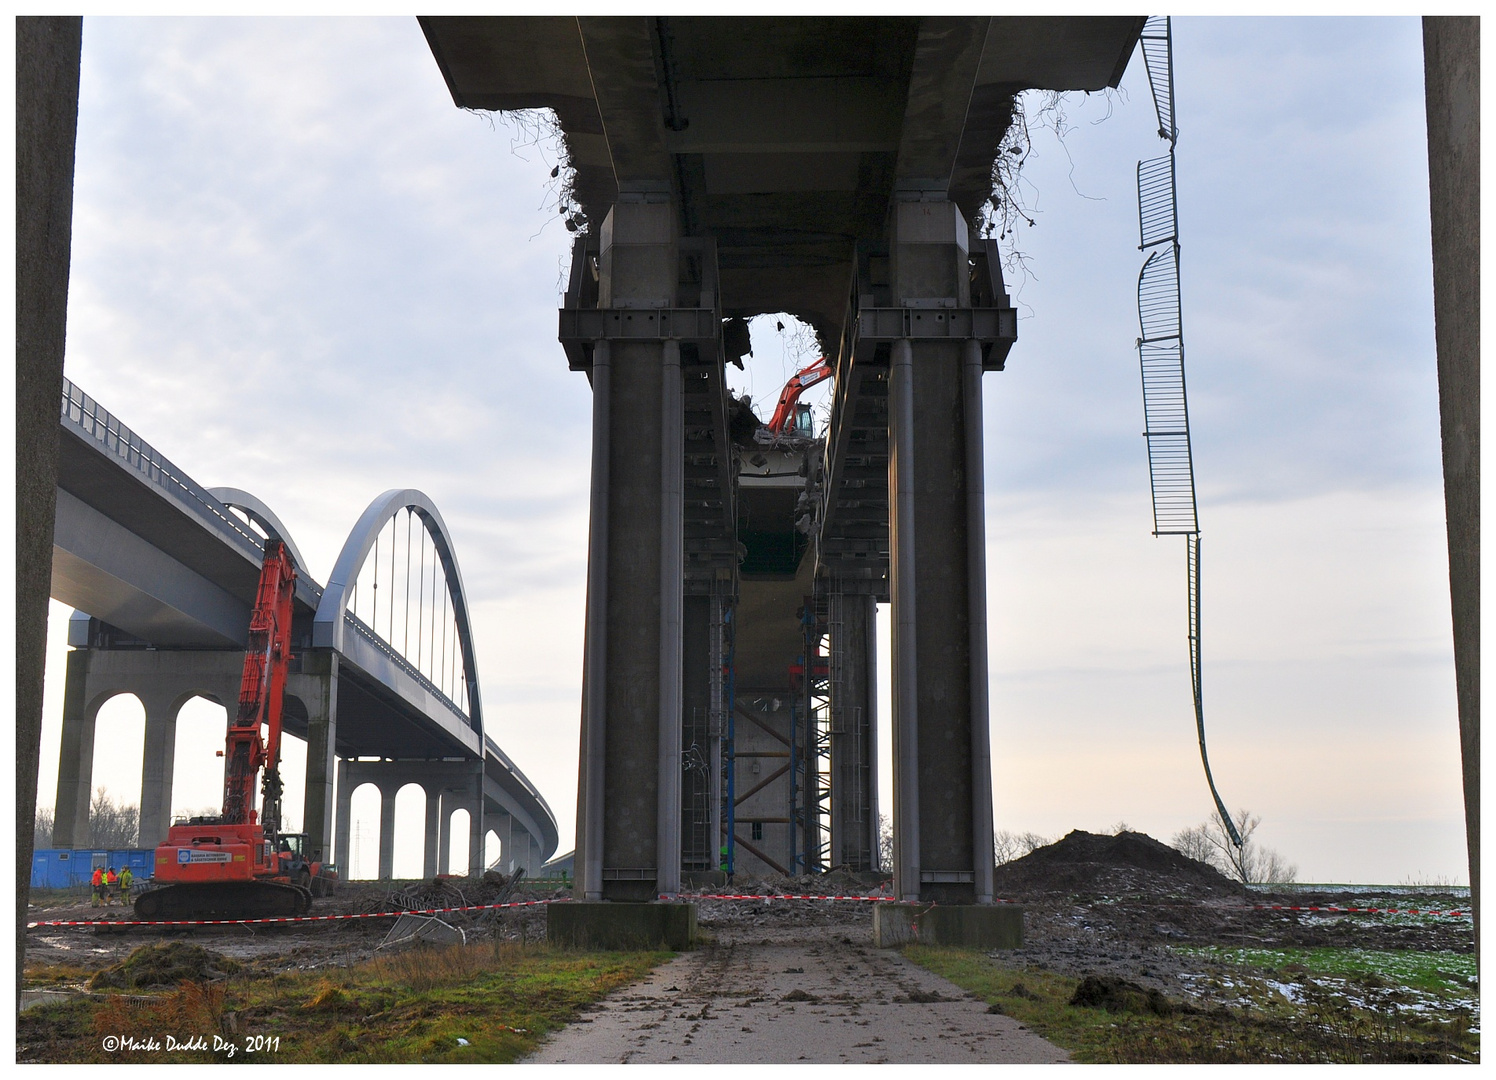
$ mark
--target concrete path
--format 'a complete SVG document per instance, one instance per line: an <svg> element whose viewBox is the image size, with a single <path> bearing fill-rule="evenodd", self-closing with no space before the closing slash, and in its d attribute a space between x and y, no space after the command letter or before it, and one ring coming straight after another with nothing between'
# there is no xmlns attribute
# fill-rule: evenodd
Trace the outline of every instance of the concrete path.
<svg viewBox="0 0 1496 1080"><path fill-rule="evenodd" d="M642 982L611 995L576 1023L558 1033L527 1061L542 1063L1039 1063L1067 1061L1065 1052L946 981L905 960L897 951L872 948L865 933L837 927L801 927L742 935L723 930L718 941L677 957Z"/></svg>

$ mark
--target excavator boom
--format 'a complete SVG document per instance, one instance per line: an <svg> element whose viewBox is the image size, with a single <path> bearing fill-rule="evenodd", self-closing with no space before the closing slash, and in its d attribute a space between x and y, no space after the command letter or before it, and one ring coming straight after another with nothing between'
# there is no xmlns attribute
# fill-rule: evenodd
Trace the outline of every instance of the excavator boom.
<svg viewBox="0 0 1496 1080"><path fill-rule="evenodd" d="M141 894L133 907L142 918L227 918L301 914L310 908L311 894L305 882L291 880L283 866L279 845L281 785L279 774L282 700L289 662L296 571L284 543L267 539L255 606L252 613L238 705L226 736L223 806L218 818L196 818L190 823L172 826L165 842L156 847L155 883L162 886ZM264 771L263 812L256 812L256 787Z"/></svg>
<svg viewBox="0 0 1496 1080"><path fill-rule="evenodd" d="M781 435L793 425L796 403L803 392L833 375L833 370L822 357L799 371L786 384L782 391L775 411L767 426L774 435Z"/></svg>

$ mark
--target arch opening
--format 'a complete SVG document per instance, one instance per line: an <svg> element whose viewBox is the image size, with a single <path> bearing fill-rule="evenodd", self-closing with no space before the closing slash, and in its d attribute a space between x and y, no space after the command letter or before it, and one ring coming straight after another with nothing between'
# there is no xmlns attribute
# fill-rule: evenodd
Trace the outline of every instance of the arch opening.
<svg viewBox="0 0 1496 1080"><path fill-rule="evenodd" d="M92 768L92 791L89 797L89 843L98 848L134 848L139 842L139 818L146 714L143 702L134 694L123 693L112 696L99 707L95 720Z"/></svg>
<svg viewBox="0 0 1496 1080"><path fill-rule="evenodd" d="M199 694L191 698L181 706L177 713L174 737L171 818L174 822L192 817L217 815L221 811L223 792L223 758L219 756L223 749L228 720L226 706Z"/></svg>
<svg viewBox="0 0 1496 1080"><path fill-rule="evenodd" d="M349 858L339 857L340 863L347 864L349 880L377 880L379 867L380 823L382 799L380 791L376 784L366 782L355 789L350 800Z"/></svg>
<svg viewBox="0 0 1496 1080"><path fill-rule="evenodd" d="M457 809L448 817L449 837L449 845L447 865L441 872L465 876L469 868L469 847L470 817L467 809Z"/></svg>
<svg viewBox="0 0 1496 1080"><path fill-rule="evenodd" d="M412 781L401 787L395 797L395 818L392 874L396 879L420 879L424 877L424 824L428 797L423 786Z"/></svg>
<svg viewBox="0 0 1496 1080"><path fill-rule="evenodd" d="M495 831L490 829L486 832L484 840L484 868L501 868L499 865L502 859L502 845L500 839Z"/></svg>

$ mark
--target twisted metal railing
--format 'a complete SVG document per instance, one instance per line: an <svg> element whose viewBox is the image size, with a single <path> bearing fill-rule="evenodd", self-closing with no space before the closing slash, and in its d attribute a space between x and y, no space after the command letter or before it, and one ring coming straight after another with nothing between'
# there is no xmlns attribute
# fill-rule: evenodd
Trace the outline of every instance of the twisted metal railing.
<svg viewBox="0 0 1496 1080"><path fill-rule="evenodd" d="M1141 34L1141 47L1159 123L1158 135L1170 144L1166 155L1138 163L1137 173L1140 235L1139 249L1148 253L1138 279L1139 350L1154 519L1154 535L1186 536L1189 643L1192 689L1199 747L1207 782L1222 824L1238 848L1243 843L1214 783L1206 750L1201 665L1201 584L1200 541L1186 390L1180 284L1180 257L1175 159L1177 141L1170 18L1150 16Z"/></svg>

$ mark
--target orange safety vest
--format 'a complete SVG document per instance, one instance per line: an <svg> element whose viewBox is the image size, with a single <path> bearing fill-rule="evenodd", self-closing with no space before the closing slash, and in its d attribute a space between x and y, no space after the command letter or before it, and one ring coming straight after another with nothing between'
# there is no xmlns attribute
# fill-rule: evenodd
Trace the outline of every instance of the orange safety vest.
<svg viewBox="0 0 1496 1080"><path fill-rule="evenodd" d="M112 885L116 884L118 879L116 872L111 871L106 874L105 880L107 884Z"/></svg>
<svg viewBox="0 0 1496 1080"><path fill-rule="evenodd" d="M103 884L104 880L104 872L102 868L98 868L94 872L92 879L92 885L96 888Z"/></svg>

